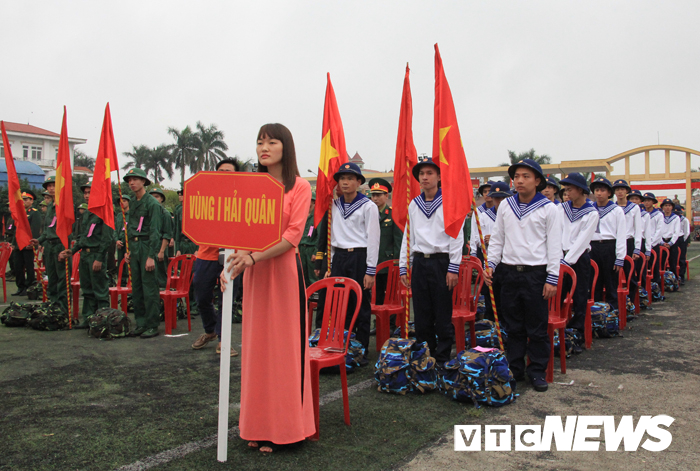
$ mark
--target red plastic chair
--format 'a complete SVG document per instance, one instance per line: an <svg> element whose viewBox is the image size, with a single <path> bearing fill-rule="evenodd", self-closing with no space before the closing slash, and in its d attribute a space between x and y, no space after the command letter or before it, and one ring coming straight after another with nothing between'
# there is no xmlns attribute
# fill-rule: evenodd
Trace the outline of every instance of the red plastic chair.
<svg viewBox="0 0 700 471"><path fill-rule="evenodd" d="M638 314L641 313L640 298L640 292L642 288L643 284L643 274L645 273L647 260L646 256L642 253L639 253L640 257L642 260L642 264L638 274L638 287L634 302L635 304L636 311ZM651 297L647 290L648 298Z"/></svg>
<svg viewBox="0 0 700 471"><path fill-rule="evenodd" d="M660 283L659 283L662 296L665 296L665 290L664 273L668 268L669 266L670 252L668 248L660 245L659 265L660 275Z"/></svg>
<svg viewBox="0 0 700 471"><path fill-rule="evenodd" d="M465 324L469 322L470 332L471 348L476 347L475 320L478 301L484 282L483 269L479 260L474 257L467 260L463 260L460 265L458 282L453 291L453 303L452 324L454 325L456 342L456 350L458 354L465 349L466 343ZM477 271L476 278L473 277L474 271ZM485 301L490 302L490 299Z"/></svg>
<svg viewBox="0 0 700 471"><path fill-rule="evenodd" d="M71 286L71 300L73 311L73 318L78 321L79 317L79 309L80 283L79 274L80 250L76 253L72 255L72 270L70 286Z"/></svg>
<svg viewBox="0 0 700 471"><path fill-rule="evenodd" d="M576 288L577 278L573 269L567 265L561 264L560 269L556 295L549 300L549 309L548 332L550 343L550 357L546 374L546 381L549 383L553 382L554 342L554 331L559 330L560 352L560 366L562 375L566 373L566 351L565 342L566 336L565 332L566 326L570 317L573 303L572 298ZM571 288L566 295L564 302L562 303L563 280L565 275L570 276L572 281Z"/></svg>
<svg viewBox="0 0 700 471"><path fill-rule="evenodd" d="M675 268L675 273L678 279L680 280L680 268L681 252L680 248L678 248L677 253Z"/></svg>
<svg viewBox="0 0 700 471"><path fill-rule="evenodd" d="M320 369L338 365L340 372L342 389L345 424L349 426L350 422L347 379L345 359L350 341L345 339L344 330L350 293L354 291L356 302L348 331L352 332L359 311L362 291L358 283L349 278L330 277L316 282L307 288L306 293L307 301L314 292L326 289L322 326L317 347L307 349L310 360L312 389L316 432L310 439L319 440L319 389ZM312 313L308 312L307 326L312 325Z"/></svg>
<svg viewBox="0 0 700 471"><path fill-rule="evenodd" d="M628 274L626 274L624 268L618 270L618 286L617 290L618 306L619 326L620 330L624 330L626 328L627 308L627 297L629 294L629 288L634 271L633 269L634 265L632 258L626 255L624 261L632 265Z"/></svg>
<svg viewBox="0 0 700 471"><path fill-rule="evenodd" d="M127 312L128 296L132 291L131 280L128 276L127 285L123 287L121 286L123 273L125 266L126 259L124 257L119 265L117 283L117 287L110 287L109 291L112 309L118 309L118 299L121 295L121 310L126 314Z"/></svg>
<svg viewBox="0 0 700 471"><path fill-rule="evenodd" d="M657 256L656 252L652 250L650 257L647 261L647 267L646 288L648 295L648 303L651 307L653 300L651 289L651 285L654 274L654 272L657 262Z"/></svg>
<svg viewBox="0 0 700 471"><path fill-rule="evenodd" d="M371 314L376 316L376 350L380 351L385 342L390 338L390 315L397 315L397 323L405 334L405 308L403 303L398 260L389 260L379 264L376 268L378 274L380 270L387 269L388 273L387 283L384 301L383 305L376 305L376 282L372 288L371 307Z"/></svg>
<svg viewBox="0 0 700 471"><path fill-rule="evenodd" d="M7 302L6 295L6 270L12 251L12 247L10 243L4 242L0 244L0 278L2 278L3 290L3 298L5 303Z"/></svg>
<svg viewBox="0 0 700 471"><path fill-rule="evenodd" d="M192 277L192 267L196 257L190 254L186 254L177 257L171 258L167 270L167 279L165 291L160 291L160 298L164 301L165 335L170 335L173 329L177 328L177 300L183 298L185 303L187 311L188 331L191 331L191 322L189 293ZM173 276L178 277L173 281Z"/></svg>
<svg viewBox="0 0 700 471"><path fill-rule="evenodd" d="M592 345L592 326L591 313L592 307L595 302L594 298L595 292L595 288L599 274L599 269L597 263L593 260L591 260L591 265L593 270L592 285L590 292L590 296L587 302L587 306L585 318L584 332L584 336L586 349L590 349Z"/></svg>

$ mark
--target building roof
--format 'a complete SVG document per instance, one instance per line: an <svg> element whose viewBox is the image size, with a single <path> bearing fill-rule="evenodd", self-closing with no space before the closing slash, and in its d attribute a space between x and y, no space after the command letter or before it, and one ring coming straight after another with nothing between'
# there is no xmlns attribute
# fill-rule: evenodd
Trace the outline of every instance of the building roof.
<svg viewBox="0 0 700 471"><path fill-rule="evenodd" d="M358 152L356 152L353 157L349 159L350 162L357 163L364 163L363 159L361 157Z"/></svg>
<svg viewBox="0 0 700 471"><path fill-rule="evenodd" d="M5 121L5 127L8 132L12 131L20 133L44 135L54 137L60 137L60 135L56 133L37 127L32 125L26 124L16 123Z"/></svg>
<svg viewBox="0 0 700 471"><path fill-rule="evenodd" d="M15 169L18 175L40 175L43 177L45 173L38 165L30 161L14 160ZM0 159L0 172L6 173L7 169L5 159Z"/></svg>

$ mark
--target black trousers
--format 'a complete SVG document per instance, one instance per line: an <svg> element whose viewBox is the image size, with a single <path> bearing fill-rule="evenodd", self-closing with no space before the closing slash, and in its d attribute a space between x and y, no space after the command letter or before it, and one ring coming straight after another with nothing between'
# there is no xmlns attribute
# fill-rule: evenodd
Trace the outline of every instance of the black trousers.
<svg viewBox="0 0 700 471"><path fill-rule="evenodd" d="M656 254L656 264L653 271L653 276L652 281L658 283L660 282L661 264L661 258L660 245L655 245L652 249Z"/></svg>
<svg viewBox="0 0 700 471"><path fill-rule="evenodd" d="M579 258L577 262L571 266L575 273L577 278L577 283L572 298L573 304L572 317L569 323L569 327L576 329L583 333L585 325L585 317L591 284L591 273L592 269L590 261L591 257L589 252L584 252ZM565 277L563 292L566 293L570 292L572 282L570 277Z"/></svg>
<svg viewBox="0 0 700 471"><path fill-rule="evenodd" d="M678 256L680 252L680 248L678 242L670 246L669 250L670 254L669 259L669 270L677 275L676 271L676 261Z"/></svg>
<svg viewBox="0 0 700 471"><path fill-rule="evenodd" d="M426 258L415 255L413 261L413 270L411 280L415 325L417 341L426 341L433 357L439 362L446 362L450 360L450 355L454 339L454 327L452 323L452 290L447 288L446 279L448 271L449 258Z"/></svg>
<svg viewBox="0 0 700 471"><path fill-rule="evenodd" d="M516 267L502 264L501 280L501 302L503 319L508 333L508 340L507 359L514 377L521 377L526 371L526 353L531 362L527 367L527 374L531 377L544 377L548 365L550 350L550 344L548 334L548 301L543 298L542 294L547 276L546 269L524 272L517 271Z"/></svg>
<svg viewBox="0 0 700 471"><path fill-rule="evenodd" d="M641 274L641 286L643 289L646 285L646 271L649 267L650 261L649 257L647 257L647 266ZM642 261L641 257L635 261L635 270L638 274L642 268ZM641 248L639 253L646 254L646 240L642 238Z"/></svg>
<svg viewBox="0 0 700 471"><path fill-rule="evenodd" d="M683 281L686 275L687 265L686 260L688 243L686 239L679 238L678 244L681 255L680 262L680 271L679 276Z"/></svg>
<svg viewBox="0 0 700 471"><path fill-rule="evenodd" d="M36 276L34 270L34 251L29 247L22 250L16 250L12 255L15 260L14 267L15 265L15 270L16 284L19 291L25 290L36 283Z"/></svg>
<svg viewBox="0 0 700 471"><path fill-rule="evenodd" d="M629 293L630 299L634 301L638 288L638 277L633 273L630 283L629 289ZM626 243L627 245L627 256L633 258L634 254L634 238L628 238ZM636 269L630 263L625 260L624 267L626 277L629 276L630 270Z"/></svg>
<svg viewBox="0 0 700 471"><path fill-rule="evenodd" d="M618 309L617 293L618 279L618 272L614 271L616 256L616 242L613 238L602 242L591 241L591 258L598 265L599 273L595 289L594 299L597 301L604 301L610 304L613 309ZM606 295L605 299L603 299L603 287L605 287Z"/></svg>
<svg viewBox="0 0 700 471"><path fill-rule="evenodd" d="M384 273L377 273L375 280L376 290L375 305L383 305L384 303L386 289L387 285L388 277L388 272L385 271Z"/></svg>
<svg viewBox="0 0 700 471"><path fill-rule="evenodd" d="M371 290L363 290L364 277L367 269L366 260L366 251L355 251L351 252L335 250L332 260L331 271L331 277L345 277L353 279L359 284L362 289L362 298L360 301L360 307L354 329L356 335L356 339L363 345L366 351L368 350L371 314ZM320 293L317 305L317 311L315 323L317 328L321 327L322 319L325 303L325 290ZM354 312L357 300L351 294L348 306L348 312L346 317L345 328L348 329Z"/></svg>

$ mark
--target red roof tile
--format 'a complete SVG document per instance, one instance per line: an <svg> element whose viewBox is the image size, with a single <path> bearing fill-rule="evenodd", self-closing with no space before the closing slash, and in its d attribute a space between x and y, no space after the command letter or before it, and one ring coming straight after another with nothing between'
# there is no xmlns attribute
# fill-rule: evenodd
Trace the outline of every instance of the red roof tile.
<svg viewBox="0 0 700 471"><path fill-rule="evenodd" d="M348 160L351 162L363 162L363 160L359 154L357 151L353 157Z"/></svg>
<svg viewBox="0 0 700 471"><path fill-rule="evenodd" d="M32 134L45 135L55 137L60 137L60 134L55 133L38 127L27 124L16 123L5 121L5 126L7 131L11 131L23 133Z"/></svg>

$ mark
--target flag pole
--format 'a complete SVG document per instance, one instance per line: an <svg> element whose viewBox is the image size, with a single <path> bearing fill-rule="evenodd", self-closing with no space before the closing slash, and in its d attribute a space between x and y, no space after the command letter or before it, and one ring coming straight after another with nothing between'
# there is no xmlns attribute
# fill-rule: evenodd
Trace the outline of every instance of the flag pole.
<svg viewBox="0 0 700 471"><path fill-rule="evenodd" d="M502 338L500 325L496 306L494 293L492 284L489 288L489 294L493 309L495 322L496 326L500 348L504 352L504 346ZM484 239L479 219L478 212L474 202L472 200L472 208L474 215L476 219L482 252L484 259L484 264L486 270L488 266L487 252L485 246Z"/></svg>
<svg viewBox="0 0 700 471"><path fill-rule="evenodd" d="M66 282L67 297L68 313L69 325L69 329L72 329L72 320L73 312L72 314L71 293L71 279L69 271L69 264L68 260L72 257L66 257L65 262L65 268L66 276L67 284Z"/></svg>
<svg viewBox="0 0 700 471"><path fill-rule="evenodd" d="M327 276L330 276L331 270L331 225L332 213L333 197L333 193L335 190L335 186L331 192L330 199L330 203L328 208L327 231Z"/></svg>
<svg viewBox="0 0 700 471"><path fill-rule="evenodd" d="M407 282L408 286L405 291L404 306L405 304L405 322L403 328L402 337L408 339L408 326L410 318L410 291L411 287L410 244L410 218L408 209L410 205L411 197L410 163L410 161L406 158L407 196L406 227L405 226L407 246L406 244L407 252Z"/></svg>
<svg viewBox="0 0 700 471"><path fill-rule="evenodd" d="M46 296L46 287L43 282L40 272L39 268L39 264L38 255L35 247L32 245L33 252L34 256L34 261L36 265L35 270L37 281L42 287L43 296L42 297L43 302L46 302L47 297Z"/></svg>

